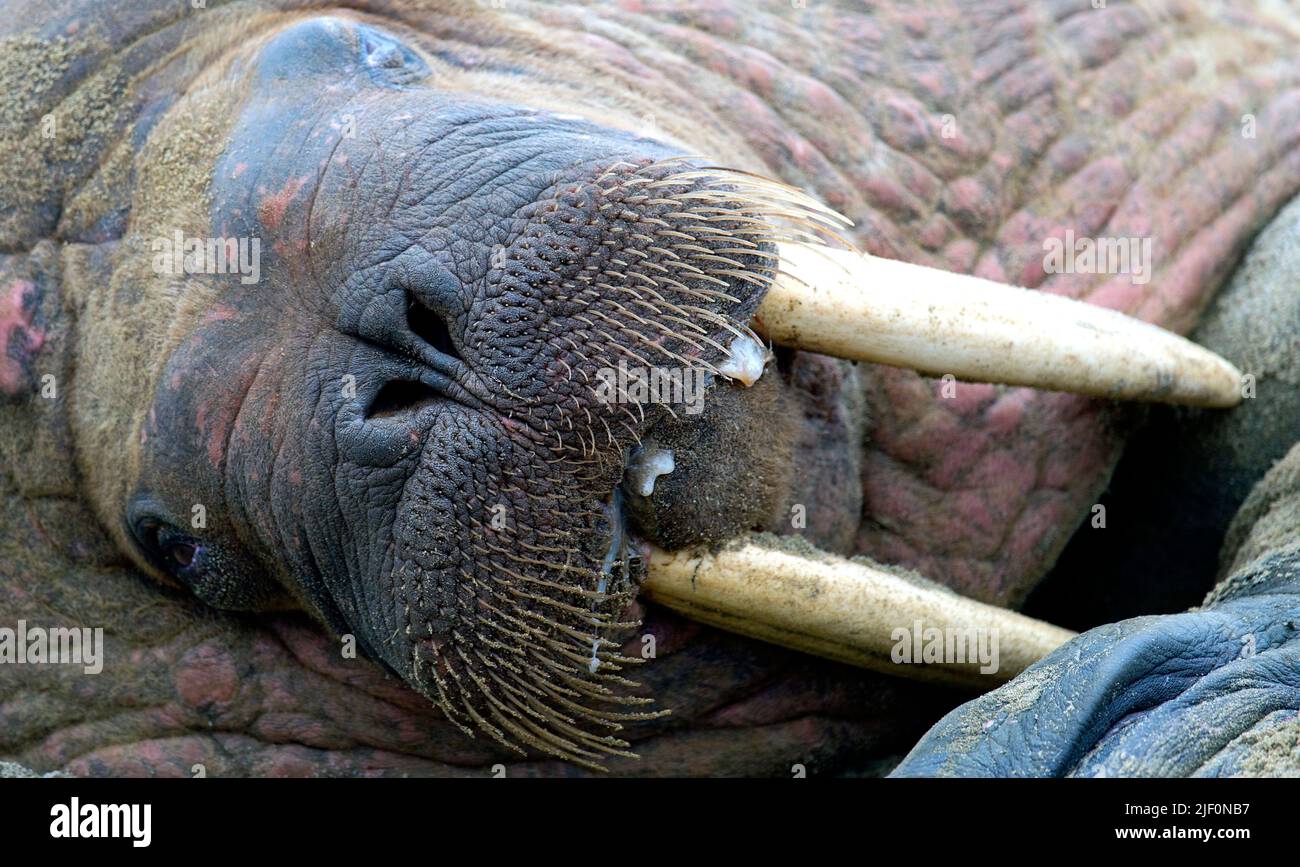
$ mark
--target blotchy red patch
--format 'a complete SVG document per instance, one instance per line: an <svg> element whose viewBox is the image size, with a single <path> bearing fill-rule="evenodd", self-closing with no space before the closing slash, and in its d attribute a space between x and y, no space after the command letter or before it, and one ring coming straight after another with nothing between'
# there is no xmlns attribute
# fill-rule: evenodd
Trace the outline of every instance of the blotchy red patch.
<svg viewBox="0 0 1300 867"><path fill-rule="evenodd" d="M29 309L30 299L34 297L35 287L31 281L21 279L12 281L0 294L0 393L15 396L27 385L27 366L33 357L43 346L46 336L44 332L33 325L33 312Z"/></svg>
<svg viewBox="0 0 1300 867"><path fill-rule="evenodd" d="M191 708L202 710L214 709L232 700L238 692L238 676L233 657L228 647L219 642L206 642L191 649L182 657L175 674L176 691L182 701Z"/></svg>
<svg viewBox="0 0 1300 867"><path fill-rule="evenodd" d="M258 190L263 196L258 206L258 216L263 225L270 230L275 230L279 228L289 206L301 191L311 176L289 179L283 187L273 193L263 190Z"/></svg>

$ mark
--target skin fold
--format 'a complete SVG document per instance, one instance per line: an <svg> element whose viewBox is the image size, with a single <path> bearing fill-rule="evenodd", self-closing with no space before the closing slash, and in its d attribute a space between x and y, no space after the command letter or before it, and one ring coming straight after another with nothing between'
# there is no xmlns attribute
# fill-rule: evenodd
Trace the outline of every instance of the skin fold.
<svg viewBox="0 0 1300 867"><path fill-rule="evenodd" d="M1105 533L1079 533L1027 605L1028 612L1079 629L1144 613L1171 613L1196 605L1222 576L1219 554L1230 522L1261 477L1291 449L1300 426L1300 306L1288 289L1300 274L1295 238L1300 237L1300 206L1293 201L1260 234L1226 288L1218 294L1193 334L1198 343L1239 361L1255 377L1256 397L1239 411L1221 413L1153 406L1148 422L1130 442L1102 504L1119 505ZM1067 588L1089 578L1094 591L1085 600L1067 592Z"/></svg>
<svg viewBox="0 0 1300 867"><path fill-rule="evenodd" d="M681 545L756 528L790 533L790 507L806 507L805 537L822 548L908 568L980 600L1017 607L1046 573L1105 487L1137 415L1129 409L1073 396L939 380L782 350L753 390L722 382L698 424L656 411L633 420L585 401L574 366L618 361L622 345L717 363L718 353L656 317L689 303L715 343L749 320L762 289L743 283L728 297L670 294L654 313L601 296L585 322L562 294L569 253L627 269L640 240L608 253L598 242L649 212L635 188L684 168L723 164L801 187L854 221L851 239L870 252L1087 299L1184 332L1191 329L1250 241L1300 187L1300 70L1291 33L1267 12L1212 5L951 4L925 10L650 3L513 4L366 3L346 12L314 4L137 5L109 16L100 6L53 2L11 20L1 138L0 355L0 611L5 619L105 626L107 658L103 675L18 665L0 668L0 755L41 771L105 774L348 774L580 772L572 763L508 749L468 719L493 713L478 684L505 655L470 661L455 628L522 633L518 620L543 609L581 632L588 613L498 588L506 620L462 604L461 587L567 552L587 581L609 542L608 496L634 443L657 437L683 451L682 470L629 512L646 537ZM613 773L706 775L881 772L964 694L843 667L714 631L633 601L635 575L625 575L602 653L628 656L629 696L658 699L621 732L641 757L602 759ZM149 242L175 233L260 238L263 279L157 274ZM1064 234L1154 238L1152 278L1043 273L1043 239ZM493 504L505 503L516 535L499 539L484 529ZM175 561L177 527L202 568ZM185 529L196 503L205 506L203 533ZM41 117L54 115L56 135L41 138Z"/></svg>
<svg viewBox="0 0 1300 867"><path fill-rule="evenodd" d="M1197 331L1204 344L1249 360L1259 376L1257 397L1222 417L1183 414L1193 433L1179 442L1177 456L1214 455L1200 464L1205 478L1172 477L1161 460L1149 465L1147 484L1168 487L1157 496L1179 497L1190 516L1180 523L1159 512L1146 520L1147 529L1169 521L1172 533L1152 537L1140 548L1113 541L1094 556L1103 563L1112 556L1129 581L1154 583L1172 596L1214 586L1191 612L1133 617L1095 627L1001 688L962 706L937 723L894 772L898 775L1042 776L1300 776L1300 684L1295 663L1300 652L1300 445L1294 443L1299 422L1296 386L1300 356L1295 350L1300 300L1290 287L1300 265L1300 202L1292 202L1259 237ZM1157 419L1138 436L1135 448L1168 430L1168 419ZM1207 541L1185 544L1197 533L1222 548L1216 556L1195 558ZM1147 505L1151 498L1117 498L1125 509ZM1240 506L1231 518L1219 519L1225 503ZM1046 594L1034 604L1050 606ZM1058 569L1074 568L1068 558Z"/></svg>
<svg viewBox="0 0 1300 867"><path fill-rule="evenodd" d="M1246 501L1224 553L1229 574L1198 609L1188 613L1139 617L1095 628L1050 655L1007 685L951 712L928 733L895 771L894 776L1300 776L1300 683L1295 662L1300 651L1300 540L1296 519L1300 498L1300 448L1295 448L1266 476Z"/></svg>

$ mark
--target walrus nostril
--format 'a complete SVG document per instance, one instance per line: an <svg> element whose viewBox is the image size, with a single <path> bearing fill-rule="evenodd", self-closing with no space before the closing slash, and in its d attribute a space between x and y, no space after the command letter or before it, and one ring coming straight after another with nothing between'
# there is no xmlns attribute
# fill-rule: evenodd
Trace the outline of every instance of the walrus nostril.
<svg viewBox="0 0 1300 867"><path fill-rule="evenodd" d="M408 308L408 324L412 332L441 354L457 359L461 358L452 339L449 328L444 318L412 296Z"/></svg>
<svg viewBox="0 0 1300 867"><path fill-rule="evenodd" d="M407 413L414 413L442 398L433 387L421 382L397 380L386 383L378 392L365 413L367 419L385 418Z"/></svg>

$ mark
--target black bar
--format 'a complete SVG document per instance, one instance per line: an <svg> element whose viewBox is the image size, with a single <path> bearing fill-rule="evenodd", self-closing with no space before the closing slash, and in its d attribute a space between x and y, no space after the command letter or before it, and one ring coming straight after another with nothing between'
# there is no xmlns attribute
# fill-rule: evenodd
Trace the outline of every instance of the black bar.
<svg viewBox="0 0 1300 867"><path fill-rule="evenodd" d="M414 846L432 862L466 846L485 855L519 850L539 859L614 857L620 850L665 862L694 853L692 841L735 844L818 846L846 843L861 859L885 853L887 844L928 847L961 841L988 853L1040 851L1045 857L1099 847L1177 852L1192 845L1206 852L1227 853L1250 844L1285 845L1294 835L1296 782L1283 780L643 780L588 779L334 780L114 780L66 779L0 780L0 851L7 855L31 845L44 851L128 857L148 851L210 856L257 854L264 840L286 845L303 858L318 854L336 863L350 851L379 862L379 852ZM80 810L89 805L150 805L150 846L134 847L128 835L111 839L53 838L52 822L76 798ZM1153 835L1153 839L1134 839L1120 834Z"/></svg>

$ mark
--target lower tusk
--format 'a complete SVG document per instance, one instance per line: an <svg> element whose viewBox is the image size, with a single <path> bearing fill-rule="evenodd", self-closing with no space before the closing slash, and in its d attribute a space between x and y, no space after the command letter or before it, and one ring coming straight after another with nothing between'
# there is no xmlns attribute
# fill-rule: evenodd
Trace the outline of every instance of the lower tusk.
<svg viewBox="0 0 1300 867"><path fill-rule="evenodd" d="M857 666L911 678L986 688L1011 678L1076 635L1072 632L1007 610L966 598L936 585L811 549L807 554L794 552L778 537L754 535L735 540L717 552L651 550L643 592L646 598L695 619L736 633ZM966 662L958 662L945 653L943 662L905 664L894 661L903 640L910 660L918 626L930 637L937 628L946 643L952 629L954 650L960 642ZM982 640L985 648L996 648L994 670L971 651Z"/></svg>
<svg viewBox="0 0 1300 867"><path fill-rule="evenodd" d="M755 319L755 328L775 343L849 359L887 364L965 380L1025 386L1118 399L1155 401L1213 407L1233 406L1241 400L1241 373L1223 358L1175 334L1107 308L923 266L868 256L849 250L786 242L777 244L781 268Z"/></svg>

